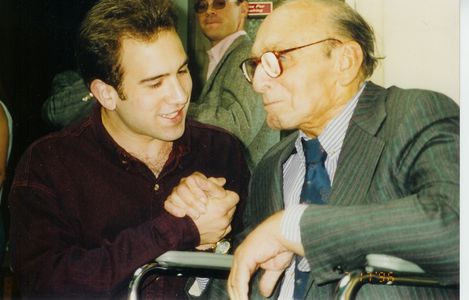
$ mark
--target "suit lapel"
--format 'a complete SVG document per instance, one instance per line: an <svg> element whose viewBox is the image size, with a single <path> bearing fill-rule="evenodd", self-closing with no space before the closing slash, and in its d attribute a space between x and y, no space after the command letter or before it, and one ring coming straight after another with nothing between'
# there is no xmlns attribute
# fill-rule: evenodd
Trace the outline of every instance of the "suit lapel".
<svg viewBox="0 0 469 300"><path fill-rule="evenodd" d="M266 205L262 210L267 211L267 216L285 208L283 196L283 164L289 157L295 147L295 141L298 136L298 132L294 132L282 140L278 147L275 147L266 157L264 161L265 165L265 171L264 175L270 185L269 188L270 205Z"/></svg>
<svg viewBox="0 0 469 300"><path fill-rule="evenodd" d="M386 116L385 103L387 93L385 89L370 82L368 82L358 102L349 125L338 162L338 166L332 188L330 199L330 203L336 205L351 205L364 202L367 193L375 170L385 144L385 142L375 136Z"/></svg>
<svg viewBox="0 0 469 300"><path fill-rule="evenodd" d="M207 93L211 90L213 83L214 85L214 80L217 76L217 75L227 58L240 44L245 43L250 41L249 37L246 35L241 35L241 36L235 39L232 44L228 48L210 76L205 83L199 98L204 99Z"/></svg>
<svg viewBox="0 0 469 300"><path fill-rule="evenodd" d="M363 203L370 185L380 157L385 145L384 141L375 136L386 117L385 102L387 95L387 90L370 82L368 82L358 102L345 137L329 201L334 205L350 205L358 203ZM297 131L282 140L278 146L273 149L266 156L263 163L263 176L269 178L269 188L270 206L265 204L264 211L270 214L284 208L283 191L283 164L291 154L295 146L294 142L298 135Z"/></svg>
<svg viewBox="0 0 469 300"><path fill-rule="evenodd" d="M265 185L265 188L259 188L253 189L261 193L256 194L256 202L255 222L257 223L265 219L275 213L285 208L283 196L283 164L290 156L295 146L295 141L299 133L297 130L284 138L266 154L257 167L256 167L254 176L258 180L255 180L256 184ZM253 286L256 290L250 295L250 299L266 299L261 297L258 291L259 279L260 277L258 273L254 280ZM281 285L279 283L270 298L277 299ZM263 173L256 173L261 169Z"/></svg>

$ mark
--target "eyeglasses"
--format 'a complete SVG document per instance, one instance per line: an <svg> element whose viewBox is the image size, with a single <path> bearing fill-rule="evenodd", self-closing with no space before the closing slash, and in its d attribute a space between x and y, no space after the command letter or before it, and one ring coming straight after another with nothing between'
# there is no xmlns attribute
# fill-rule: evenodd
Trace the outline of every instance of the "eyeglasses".
<svg viewBox="0 0 469 300"><path fill-rule="evenodd" d="M252 83L256 69L260 63L268 76L272 78L276 78L280 76L283 72L283 68L281 63L280 56L286 53L301 49L310 46L319 44L328 41L334 41L339 43L343 43L341 41L333 38L328 38L316 42L305 45L300 46L279 51L270 51L263 53L260 57L254 58L249 58L243 61L240 65L240 67L246 79L250 83Z"/></svg>
<svg viewBox="0 0 469 300"><path fill-rule="evenodd" d="M195 12L200 14L205 12L209 9L209 5L208 1L203 0L201 1L197 1L194 6L194 8ZM227 0L229 1L223 0L213 0L212 5L211 5L213 9L219 10L225 8L226 4L226 2L235 2L238 0Z"/></svg>

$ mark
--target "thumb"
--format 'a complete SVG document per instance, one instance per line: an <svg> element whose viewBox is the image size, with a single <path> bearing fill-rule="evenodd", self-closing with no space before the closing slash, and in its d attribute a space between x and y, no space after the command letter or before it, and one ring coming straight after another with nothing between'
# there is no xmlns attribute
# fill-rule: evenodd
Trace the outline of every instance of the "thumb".
<svg viewBox="0 0 469 300"><path fill-rule="evenodd" d="M260 293L265 297L270 297L271 293L272 294L273 290L281 275L283 274L284 270L266 270L262 276L261 277L259 284Z"/></svg>
<svg viewBox="0 0 469 300"><path fill-rule="evenodd" d="M221 187L223 187L225 185L226 181L226 179L222 177L217 178L213 177L211 177L207 179L212 182Z"/></svg>
<svg viewBox="0 0 469 300"><path fill-rule="evenodd" d="M226 182L226 179L221 177L220 178L210 177L205 182L201 188L205 191L207 196L209 196L217 198L222 198L226 196L226 192L223 186Z"/></svg>

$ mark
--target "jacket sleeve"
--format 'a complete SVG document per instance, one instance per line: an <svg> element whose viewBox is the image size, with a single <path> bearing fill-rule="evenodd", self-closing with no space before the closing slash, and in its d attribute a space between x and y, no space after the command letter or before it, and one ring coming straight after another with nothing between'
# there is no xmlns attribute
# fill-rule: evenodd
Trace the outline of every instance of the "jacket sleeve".
<svg viewBox="0 0 469 300"><path fill-rule="evenodd" d="M88 116L95 102L94 98L91 98L85 101L83 99L89 95L89 91L80 75L74 71L66 71L56 75L53 80L52 85L51 95L47 98L42 107L42 119L48 124L56 128L61 128L85 117Z"/></svg>

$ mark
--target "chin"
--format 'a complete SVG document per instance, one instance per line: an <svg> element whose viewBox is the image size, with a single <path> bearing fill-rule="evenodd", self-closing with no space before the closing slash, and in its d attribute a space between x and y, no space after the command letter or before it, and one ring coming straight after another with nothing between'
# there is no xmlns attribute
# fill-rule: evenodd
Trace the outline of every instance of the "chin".
<svg viewBox="0 0 469 300"><path fill-rule="evenodd" d="M176 140L180 138L183 134L185 130L185 127L184 122L182 125L177 128L170 129L165 131L163 135L162 134L162 139L166 141L171 142Z"/></svg>
<svg viewBox="0 0 469 300"><path fill-rule="evenodd" d="M267 124L271 129L275 129L279 130L283 129L281 121L277 118L269 118L269 116L266 120Z"/></svg>

